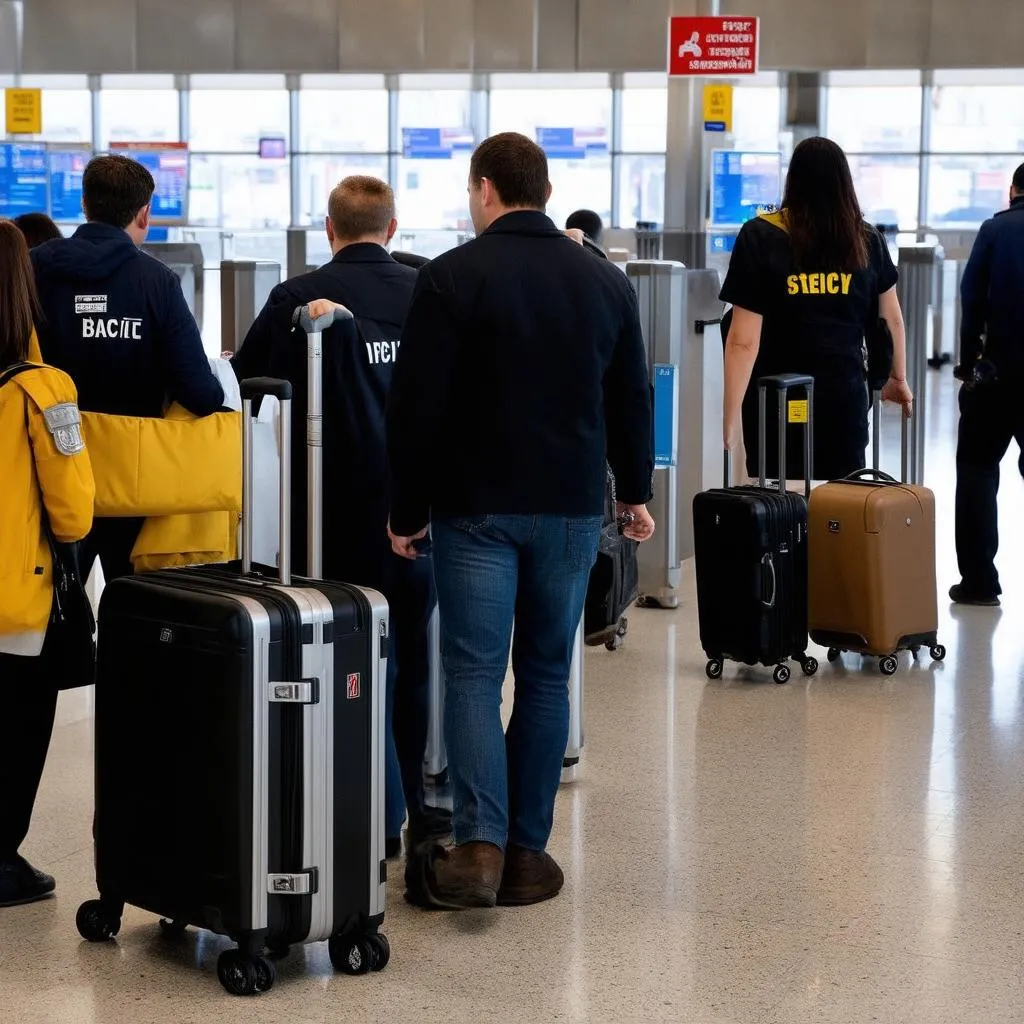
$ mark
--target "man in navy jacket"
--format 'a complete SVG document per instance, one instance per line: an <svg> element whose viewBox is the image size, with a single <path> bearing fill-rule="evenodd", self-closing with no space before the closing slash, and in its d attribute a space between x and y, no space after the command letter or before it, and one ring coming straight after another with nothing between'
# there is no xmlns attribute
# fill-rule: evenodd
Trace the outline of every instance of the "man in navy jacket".
<svg viewBox="0 0 1024 1024"><path fill-rule="evenodd" d="M621 519L629 537L646 541L655 526L644 505L650 499L653 468L650 388L636 296L622 271L567 238L544 213L551 189L544 151L525 136L507 132L485 141L472 156L469 202L478 238L437 258L419 273L388 407L388 444L394 484L390 527L396 552L411 559L431 523L446 678L445 736L452 783L456 848L438 851L425 863L424 886L430 903L446 908L536 903L559 893L563 873L546 851L569 729L568 681L573 645L600 536L608 463L615 474ZM515 703L507 735L503 733L500 706L514 624Z"/></svg>
<svg viewBox="0 0 1024 1024"><path fill-rule="evenodd" d="M386 844L389 857L399 854L402 823L408 810L408 846L414 863L418 846L450 833L450 814L426 805L423 774L429 719L428 625L435 605L432 566L428 556L409 561L394 556L387 535L390 490L385 439L385 407L404 324L417 277L416 270L393 259L386 248L397 228L394 193L386 182L366 175L345 178L331 193L326 229L333 256L325 266L281 283L272 292L232 363L238 377L271 376L290 380L293 385L293 518L292 549L300 563L306 552L307 506L306 438L307 354L304 337L292 326L296 308L321 299L345 306L355 317L325 331L323 348L324 572L326 578L375 587L387 596L391 612L392 647L388 663L388 738L386 768Z"/></svg>
<svg viewBox="0 0 1024 1024"><path fill-rule="evenodd" d="M31 251L42 314L37 330L43 361L64 370L76 382L81 410L121 415L160 417L169 402L177 402L197 416L210 415L223 405L223 393L205 354L199 329L184 299L179 280L172 270L139 249L150 228L150 203L156 187L152 175L142 164L121 156L101 156L90 161L83 178L83 206L87 221L71 238L53 240ZM98 520L84 550L87 558L98 553L107 579L131 573L130 554L142 523L140 519Z"/></svg>
<svg viewBox="0 0 1024 1024"><path fill-rule="evenodd" d="M956 544L961 581L950 590L950 599L957 603L990 606L999 605L1000 584L995 562L998 545L998 517L997 500L1001 462L1013 438L1021 449L1019 468L1024 475L1024 404L1020 401L1024 385L1024 163L1013 174L1009 207L982 225L965 271L962 284L961 364L956 375L965 381L959 398L961 415L957 451Z"/></svg>

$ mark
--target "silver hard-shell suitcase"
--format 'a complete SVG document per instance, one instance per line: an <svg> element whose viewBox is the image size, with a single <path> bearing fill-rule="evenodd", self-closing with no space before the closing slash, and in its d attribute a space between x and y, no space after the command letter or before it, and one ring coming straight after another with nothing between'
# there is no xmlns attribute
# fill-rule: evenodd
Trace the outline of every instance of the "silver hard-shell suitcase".
<svg viewBox="0 0 1024 1024"><path fill-rule="evenodd" d="M96 723L96 867L100 898L80 907L78 929L91 942L116 936L125 902L159 914L172 931L195 925L230 936L240 948L222 953L217 968L223 986L236 995L269 990L276 974L270 955L283 955L289 945L328 940L332 963L347 974L385 967L391 951L379 929L384 913L384 736L388 611L383 596L366 589L290 576L290 384L263 380L244 382L244 554L240 573L227 567L163 572L111 582L101 604ZM267 393L282 399L280 556L277 571L252 567L252 400ZM312 400L309 424L311 493L319 498L319 408ZM310 378L320 379L321 333L335 315L313 323L306 315ZM310 563L315 571L320 533L310 526ZM310 500L310 519L320 510L319 500Z"/></svg>

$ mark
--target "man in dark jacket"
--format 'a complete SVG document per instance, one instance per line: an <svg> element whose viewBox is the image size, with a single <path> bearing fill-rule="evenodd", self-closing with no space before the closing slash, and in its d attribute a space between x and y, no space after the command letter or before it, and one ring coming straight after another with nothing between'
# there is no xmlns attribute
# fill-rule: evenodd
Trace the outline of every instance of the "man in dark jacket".
<svg viewBox="0 0 1024 1024"><path fill-rule="evenodd" d="M205 354L199 329L186 303L175 272L139 249L148 234L155 179L143 165L124 156L102 156L91 160L83 175L83 207L88 222L67 239L56 239L31 251L43 317L37 327L43 360L65 371L76 382L81 410L119 415L161 417L168 402L176 402L197 416L210 415L222 406L224 395ZM107 579L132 573L130 555L142 523L139 519L100 519L84 547L88 565L98 553Z"/></svg>
<svg viewBox="0 0 1024 1024"><path fill-rule="evenodd" d="M388 677L389 737L387 767L386 834L390 856L398 853L402 823L408 808L410 848L450 830L450 818L425 804L423 770L427 739L429 682L428 625L435 603L431 562L425 555L410 563L393 555L386 531L390 497L385 438L385 407L403 327L417 276L415 269L394 261L385 248L397 229L393 191L388 184L374 177L356 176L344 179L331 194L326 228L333 255L331 263L275 287L232 363L239 378L267 375L291 380L296 391L293 406L293 552L301 563L306 551L307 501L306 432L307 359L304 338L292 327L296 308L322 298L349 308L355 319L331 327L324 335L323 429L324 445L324 571L326 578L375 587L389 599L393 640Z"/></svg>
<svg viewBox="0 0 1024 1024"><path fill-rule="evenodd" d="M956 373L964 382L959 399L961 415L957 450L956 543L961 582L949 590L953 603L998 606L1001 589L995 563L998 546L998 515L997 500L1001 463L1013 438L1020 448L1019 469L1024 474L1024 328L1024 163L1013 174L1009 207L982 225L965 271L962 284L961 364Z"/></svg>
<svg viewBox="0 0 1024 1024"><path fill-rule="evenodd" d="M650 498L653 467L650 387L635 294L622 271L566 238L543 212L551 191L545 153L525 136L509 133L492 137L477 149L470 166L470 205L478 238L439 257L421 271L406 326L389 406L388 442L393 478L391 529L395 551L409 558L431 522L447 688L445 734L453 792L456 848L436 851L425 868L424 884L431 904L452 908L536 903L559 893L563 873L546 851L568 735L568 676L589 574L596 557L605 498L606 458L616 475L621 520L628 536L645 541L655 528L644 504ZM500 706L514 624L515 704L507 734L503 735Z"/></svg>

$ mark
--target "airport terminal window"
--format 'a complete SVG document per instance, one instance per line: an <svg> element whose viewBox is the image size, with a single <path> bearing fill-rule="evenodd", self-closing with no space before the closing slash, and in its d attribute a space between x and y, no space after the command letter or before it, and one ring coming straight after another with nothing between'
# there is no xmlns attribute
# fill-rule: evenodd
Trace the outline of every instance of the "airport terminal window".
<svg viewBox="0 0 1024 1024"><path fill-rule="evenodd" d="M338 77L338 85L309 88L304 77L302 90L299 95L300 151L304 153L325 153L354 152L387 153L389 148L389 93L383 86L375 88L351 88ZM324 76L329 81L333 76Z"/></svg>
<svg viewBox="0 0 1024 1024"><path fill-rule="evenodd" d="M871 223L897 224L906 231L917 228L920 184L920 163L918 155L863 155L851 154L849 160L855 186L864 216Z"/></svg>
<svg viewBox="0 0 1024 1024"><path fill-rule="evenodd" d="M964 155L934 155L929 158L928 181L928 226L938 228L965 228L976 227L1008 204L1009 186L1014 170L1023 161L1019 153L999 156Z"/></svg>
<svg viewBox="0 0 1024 1024"><path fill-rule="evenodd" d="M99 92L100 146L106 147L115 142L180 142L179 119L179 93L173 89L103 89Z"/></svg>
<svg viewBox="0 0 1024 1024"><path fill-rule="evenodd" d="M466 230L470 227L467 189L470 151L453 152L445 158L400 156L398 160L398 180L391 183L395 189L400 222L410 228L442 228ZM469 76L410 76L401 76L398 102L399 146L403 145L401 129L469 129L471 125L471 96Z"/></svg>
<svg viewBox="0 0 1024 1024"><path fill-rule="evenodd" d="M638 220L664 223L664 195L666 160L665 155L649 154L625 154L616 157L618 168L618 191L614 221L617 226L633 227Z"/></svg>
<svg viewBox="0 0 1024 1024"><path fill-rule="evenodd" d="M255 155L204 154L192 153L191 158L189 223L236 229L287 228L290 221L290 168L287 160L264 160Z"/></svg>
<svg viewBox="0 0 1024 1024"><path fill-rule="evenodd" d="M289 93L285 90L237 89L199 89L190 93L190 147L197 152L258 154L261 138L284 139L287 147L289 128Z"/></svg>
<svg viewBox="0 0 1024 1024"><path fill-rule="evenodd" d="M741 86L734 88L733 103L733 131L735 148L753 150L775 150L779 148L781 121L781 90L776 86Z"/></svg>
<svg viewBox="0 0 1024 1024"><path fill-rule="evenodd" d="M1024 85L938 85L934 87L930 148L931 152L972 153L1001 153L1024 152Z"/></svg>
<svg viewBox="0 0 1024 1024"><path fill-rule="evenodd" d="M89 89L89 81L87 75L24 75L20 81L21 87L42 89L43 132L33 137L38 140L59 143L92 143L92 95ZM13 88L14 82L13 77L9 83Z"/></svg>
<svg viewBox="0 0 1024 1024"><path fill-rule="evenodd" d="M864 87L832 86L827 90L826 117L827 135L850 153L919 152L921 147L921 115L922 93L920 86L904 85L873 85Z"/></svg>
<svg viewBox="0 0 1024 1024"><path fill-rule="evenodd" d="M667 86L655 87L624 88L621 97L621 151L629 153L664 153L667 148L668 93Z"/></svg>
<svg viewBox="0 0 1024 1024"><path fill-rule="evenodd" d="M299 223L317 227L321 225L326 214L329 193L338 182L350 175L370 175L388 180L388 154L373 155L357 154L337 154L332 155L304 155L299 158L299 194L300 200ZM403 211L399 210L400 221Z"/></svg>

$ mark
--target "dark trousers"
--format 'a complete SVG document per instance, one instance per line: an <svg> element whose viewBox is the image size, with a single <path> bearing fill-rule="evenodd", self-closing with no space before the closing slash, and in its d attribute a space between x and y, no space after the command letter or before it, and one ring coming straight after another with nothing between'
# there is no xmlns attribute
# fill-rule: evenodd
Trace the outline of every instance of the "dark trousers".
<svg viewBox="0 0 1024 1024"><path fill-rule="evenodd" d="M130 554L145 521L140 518L101 518L95 520L93 528L89 535L82 543L80 564L87 578L96 557L100 559L105 581L134 574Z"/></svg>
<svg viewBox="0 0 1024 1024"><path fill-rule="evenodd" d="M1013 438L1021 449L1019 468L1024 476L1024 380L1000 379L971 388L961 388L959 397L960 417L956 462L957 467L956 508L956 545L959 569L964 586L973 595L988 596L1000 593L999 579L995 564L998 547L998 513L997 498L1000 479L1000 465Z"/></svg>
<svg viewBox="0 0 1024 1024"><path fill-rule="evenodd" d="M387 836L398 836L407 809L411 833L415 835L421 830L426 812L423 775L429 723L429 624L436 602L432 561L428 557L410 561L397 559L388 593L390 611L391 643L388 670L388 718L390 725L387 781Z"/></svg>
<svg viewBox="0 0 1024 1024"><path fill-rule="evenodd" d="M34 658L0 654L0 690L4 707L0 716L0 862L7 862L13 859L28 833L31 817L51 738L58 694L56 683L44 669L45 647L44 654Z"/></svg>

